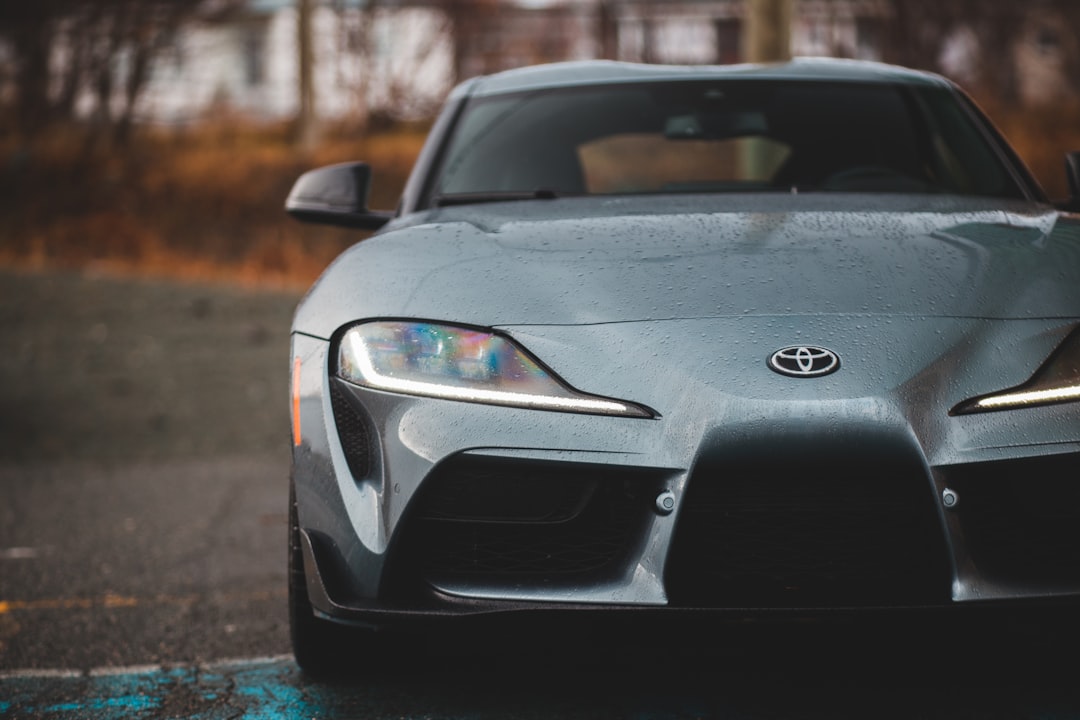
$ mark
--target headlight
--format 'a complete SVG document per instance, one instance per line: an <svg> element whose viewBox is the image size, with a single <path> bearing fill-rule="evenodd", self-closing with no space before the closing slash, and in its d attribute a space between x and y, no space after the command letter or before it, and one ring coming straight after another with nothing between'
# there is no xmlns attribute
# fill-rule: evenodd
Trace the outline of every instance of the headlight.
<svg viewBox="0 0 1080 720"><path fill-rule="evenodd" d="M1080 328L1076 328L1059 346L1027 382L1014 388L974 398L960 403L949 413L954 415L972 413L1023 408L1074 401L1080 401Z"/></svg>
<svg viewBox="0 0 1080 720"><path fill-rule="evenodd" d="M358 325L348 330L341 339L338 352L338 375L346 381L374 389L406 394L516 407L594 414L652 418L656 414L643 407L632 403L585 394L573 389L508 337L494 332L421 322L395 321L378 321Z"/></svg>

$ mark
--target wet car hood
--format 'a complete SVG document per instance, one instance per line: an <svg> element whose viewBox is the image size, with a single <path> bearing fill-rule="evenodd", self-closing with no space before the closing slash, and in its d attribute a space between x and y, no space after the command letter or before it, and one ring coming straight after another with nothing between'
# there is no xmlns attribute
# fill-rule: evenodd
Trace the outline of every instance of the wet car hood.
<svg viewBox="0 0 1080 720"><path fill-rule="evenodd" d="M651 320L778 315L879 315L962 318L1062 318L1080 316L1080 223L1043 205L930 196L800 195L755 195L576 198L485 204L439 209L400 220L344 253L326 272L297 312L294 330L325 338L344 325L363 318L410 317L482 325L571 325Z"/></svg>

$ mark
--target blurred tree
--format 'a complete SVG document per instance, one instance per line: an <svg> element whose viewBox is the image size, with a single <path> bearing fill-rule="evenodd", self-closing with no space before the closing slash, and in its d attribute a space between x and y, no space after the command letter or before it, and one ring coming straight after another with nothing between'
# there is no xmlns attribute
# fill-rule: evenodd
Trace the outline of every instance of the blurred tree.
<svg viewBox="0 0 1080 720"><path fill-rule="evenodd" d="M793 17L794 0L747 0L746 7L744 47L745 51L745 60L749 62L762 62L785 61L791 59L791 28Z"/></svg>
<svg viewBox="0 0 1080 720"><path fill-rule="evenodd" d="M398 122L432 117L438 111L451 84L453 49L451 21L439 3L433 10L430 5L402 6L398 0L367 0L361 5L352 0L325 0L334 14L335 42L331 57L332 71L339 88L348 88L351 98L351 110L348 121L355 129L384 129ZM432 92L428 83L437 83L439 75L446 79L442 91Z"/></svg>
<svg viewBox="0 0 1080 720"><path fill-rule="evenodd" d="M35 0L31 2L0 2L0 42L8 46L14 62L10 111L16 129L27 138L56 122L75 120L77 111L88 109L98 135L123 144L129 137L139 97L150 75L155 58L168 47L184 22L209 11L222 12L241 4L244 0Z"/></svg>
<svg viewBox="0 0 1080 720"><path fill-rule="evenodd" d="M658 50L658 38L657 27L659 20L657 14L654 0L638 0L638 10L640 15L642 35L641 42L641 61L645 63L660 63L660 56Z"/></svg>
<svg viewBox="0 0 1080 720"><path fill-rule="evenodd" d="M354 88L355 121L360 128L366 127L369 114L369 97L373 59L375 15L382 0L370 0L360 7L353 7L349 0L329 0L329 4L336 15L335 19L338 66L338 81L340 85ZM350 71L354 64L360 71Z"/></svg>
<svg viewBox="0 0 1080 720"><path fill-rule="evenodd" d="M885 59L902 65L939 72L948 72L942 64L951 43L959 43L966 32L975 41L971 50L975 55L967 60L973 77L965 78L979 94L1009 104L1020 101L1022 80L1017 60L1018 45L1028 40L1034 21L1055 28L1063 58L1062 81L1072 86L1061 89L1080 93L1080 45L1075 41L1080 35L1080 3L1075 0L1031 0L1023 3L1011 0L889 0L892 18L888 26L884 52Z"/></svg>
<svg viewBox="0 0 1080 720"><path fill-rule="evenodd" d="M432 0L432 4L442 10L445 15L452 40L454 81L458 82L475 75L486 74L500 69L498 54L498 23L501 0Z"/></svg>
<svg viewBox="0 0 1080 720"><path fill-rule="evenodd" d="M296 0L297 29L298 109L296 120L296 142L302 150L311 150L317 142L317 123L314 81L314 43L312 22L315 0Z"/></svg>
<svg viewBox="0 0 1080 720"><path fill-rule="evenodd" d="M597 39L599 51L598 57L602 59L618 60L618 16L613 0L597 0L596 10L597 14L596 26L598 35Z"/></svg>
<svg viewBox="0 0 1080 720"><path fill-rule="evenodd" d="M57 19L68 3L63 0L42 0L34 3L0 3L0 37L9 45L14 67L11 78L13 86L12 99L16 127L26 132L30 132L48 122L51 111L51 105L48 95L50 49Z"/></svg>

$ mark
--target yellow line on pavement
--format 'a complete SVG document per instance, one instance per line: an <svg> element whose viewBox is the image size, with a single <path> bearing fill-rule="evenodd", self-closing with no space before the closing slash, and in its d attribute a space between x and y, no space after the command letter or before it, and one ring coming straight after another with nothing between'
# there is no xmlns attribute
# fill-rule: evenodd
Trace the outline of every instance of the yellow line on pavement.
<svg viewBox="0 0 1080 720"><path fill-rule="evenodd" d="M108 593L104 596L93 598L49 598L45 599L0 601L0 615L22 611L82 609L103 608L109 609L167 605L190 605L209 598L197 595L161 595L141 598ZM256 601L275 599L286 596L283 591L263 591L247 593L233 593L214 597L227 602Z"/></svg>

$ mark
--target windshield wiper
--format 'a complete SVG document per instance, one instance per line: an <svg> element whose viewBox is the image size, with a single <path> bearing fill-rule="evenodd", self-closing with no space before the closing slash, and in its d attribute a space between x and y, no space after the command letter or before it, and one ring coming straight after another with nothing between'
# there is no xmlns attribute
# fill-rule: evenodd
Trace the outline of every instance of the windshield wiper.
<svg viewBox="0 0 1080 720"><path fill-rule="evenodd" d="M555 199L562 196L558 191L544 188L531 191L514 191L492 192L458 193L441 194L434 197L433 202L434 206L439 207L484 203L503 202L538 199Z"/></svg>

